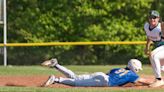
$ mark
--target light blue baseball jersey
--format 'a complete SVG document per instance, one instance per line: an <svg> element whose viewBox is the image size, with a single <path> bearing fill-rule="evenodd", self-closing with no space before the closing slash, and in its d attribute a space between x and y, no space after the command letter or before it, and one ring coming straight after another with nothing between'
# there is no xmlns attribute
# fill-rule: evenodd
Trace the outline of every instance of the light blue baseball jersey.
<svg viewBox="0 0 164 92"><path fill-rule="evenodd" d="M109 84L108 82L109 86L120 86L126 84L126 83L135 82L139 77L136 73L131 70L130 70L127 68L114 68L116 69L112 69L108 75L109 77Z"/></svg>

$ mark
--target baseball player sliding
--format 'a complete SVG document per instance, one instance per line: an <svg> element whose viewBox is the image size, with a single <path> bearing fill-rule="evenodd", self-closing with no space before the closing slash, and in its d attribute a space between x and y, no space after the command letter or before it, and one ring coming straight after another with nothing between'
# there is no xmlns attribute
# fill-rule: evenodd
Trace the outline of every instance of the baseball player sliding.
<svg viewBox="0 0 164 92"><path fill-rule="evenodd" d="M127 67L125 68L117 68L113 69L106 74L102 72L97 72L90 74L77 75L72 71L62 66L58 63L57 59L54 58L54 59L49 60L42 63L41 65L43 66L47 66L53 68L55 68L66 76L66 78L64 77L60 77L58 78L53 75L50 76L46 82L41 85L44 87L45 87L55 83L63 84L72 86L89 87L96 87L117 86L121 86L128 83L134 83L147 84L147 81L144 79L139 77L137 74L141 69L142 71L142 65L140 61L136 59L131 59L128 63Z"/></svg>
<svg viewBox="0 0 164 92"><path fill-rule="evenodd" d="M145 54L147 54L148 55L151 62L151 63L155 77L156 77L156 81L155 79L154 83L150 84L150 87L158 87L164 85L164 81L162 79L161 74L161 70L164 70L164 69L161 68L164 67L164 65L161 64L164 63L164 61L161 60L164 59L164 32L162 32L162 30L164 31L164 29L161 29L164 27L163 23L161 23L159 22L160 18L160 16L158 12L154 10L151 11L150 12L148 17L148 21L149 22L145 23L144 28L145 31L147 36L147 41L145 50ZM154 50L152 51L150 50L150 46L153 42L154 44Z"/></svg>

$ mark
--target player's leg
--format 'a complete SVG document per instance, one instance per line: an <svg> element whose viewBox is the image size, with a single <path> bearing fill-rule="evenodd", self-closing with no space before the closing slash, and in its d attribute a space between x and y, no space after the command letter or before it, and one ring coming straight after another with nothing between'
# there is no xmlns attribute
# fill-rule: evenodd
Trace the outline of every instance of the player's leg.
<svg viewBox="0 0 164 92"><path fill-rule="evenodd" d="M70 70L65 67L62 66L58 64L55 66L56 69L63 73L66 77L71 78L73 79L77 77L77 76L74 72Z"/></svg>
<svg viewBox="0 0 164 92"><path fill-rule="evenodd" d="M69 78L65 78L61 77L55 80L55 78L51 78L51 76L45 84L47 84L47 86L54 83L58 83L72 86L88 87L97 87L108 86L108 76L105 74L101 72L96 72L98 73L94 73L89 75L84 75L83 78L81 77L82 78L73 79ZM85 76L91 76L89 77L84 77ZM50 81L52 82L49 82Z"/></svg>
<svg viewBox="0 0 164 92"><path fill-rule="evenodd" d="M92 87L97 87L108 86L108 75L105 74L101 72L98 72L91 74L87 77L82 76L78 79L75 80L75 86L79 86Z"/></svg>
<svg viewBox="0 0 164 92"><path fill-rule="evenodd" d="M45 66L47 66L53 68L55 68L66 76L66 77L74 79L74 77L75 79L77 75L72 71L63 66L59 64L58 63L57 59L56 58L49 60L45 61L40 65Z"/></svg>
<svg viewBox="0 0 164 92"><path fill-rule="evenodd" d="M75 86L75 81L77 80L70 78L66 78L60 77L58 82L56 83L63 84L71 86Z"/></svg>
<svg viewBox="0 0 164 92"><path fill-rule="evenodd" d="M154 74L156 78L156 81L149 86L152 87L156 87L164 85L164 83L162 79L160 78L162 78L161 73L161 68L162 70L160 60L163 59L164 59L164 46L161 46L157 48L151 53L151 55L150 59Z"/></svg>
<svg viewBox="0 0 164 92"><path fill-rule="evenodd" d="M52 84L59 83L59 84L63 84L73 86L75 86L75 79L67 78L60 77L58 78L53 75L49 76L49 77L46 82L41 85L41 87L46 87Z"/></svg>
<svg viewBox="0 0 164 92"><path fill-rule="evenodd" d="M161 64L160 66L160 61L158 60L155 61L154 58L150 58L151 63L154 74L156 78L161 78L161 72L160 68Z"/></svg>

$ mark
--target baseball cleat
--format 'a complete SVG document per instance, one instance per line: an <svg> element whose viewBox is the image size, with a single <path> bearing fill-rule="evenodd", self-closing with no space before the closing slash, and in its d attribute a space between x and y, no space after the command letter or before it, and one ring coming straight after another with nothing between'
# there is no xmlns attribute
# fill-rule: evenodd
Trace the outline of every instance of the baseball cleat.
<svg viewBox="0 0 164 92"><path fill-rule="evenodd" d="M149 85L149 87L159 87L163 85L164 85L164 81L162 80L156 80L155 82Z"/></svg>
<svg viewBox="0 0 164 92"><path fill-rule="evenodd" d="M50 85L55 83L55 77L56 76L52 75L50 76L49 76L48 80L44 83L40 86L42 87L46 87Z"/></svg>
<svg viewBox="0 0 164 92"><path fill-rule="evenodd" d="M53 58L53 59L45 61L40 65L44 66L53 67L57 65L58 63L57 59L55 58Z"/></svg>

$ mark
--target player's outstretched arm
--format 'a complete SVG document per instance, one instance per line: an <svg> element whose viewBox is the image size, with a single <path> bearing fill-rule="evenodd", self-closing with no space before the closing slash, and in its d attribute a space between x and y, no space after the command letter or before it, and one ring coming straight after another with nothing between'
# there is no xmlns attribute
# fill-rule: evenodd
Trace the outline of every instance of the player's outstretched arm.
<svg viewBox="0 0 164 92"><path fill-rule="evenodd" d="M128 83L124 85L121 86L125 87L129 87L142 86L148 86L151 82L148 80L143 78L139 78L138 80L132 83Z"/></svg>
<svg viewBox="0 0 164 92"><path fill-rule="evenodd" d="M140 78L134 83L137 85L141 85L145 86L150 84L152 83L148 80L144 78Z"/></svg>

